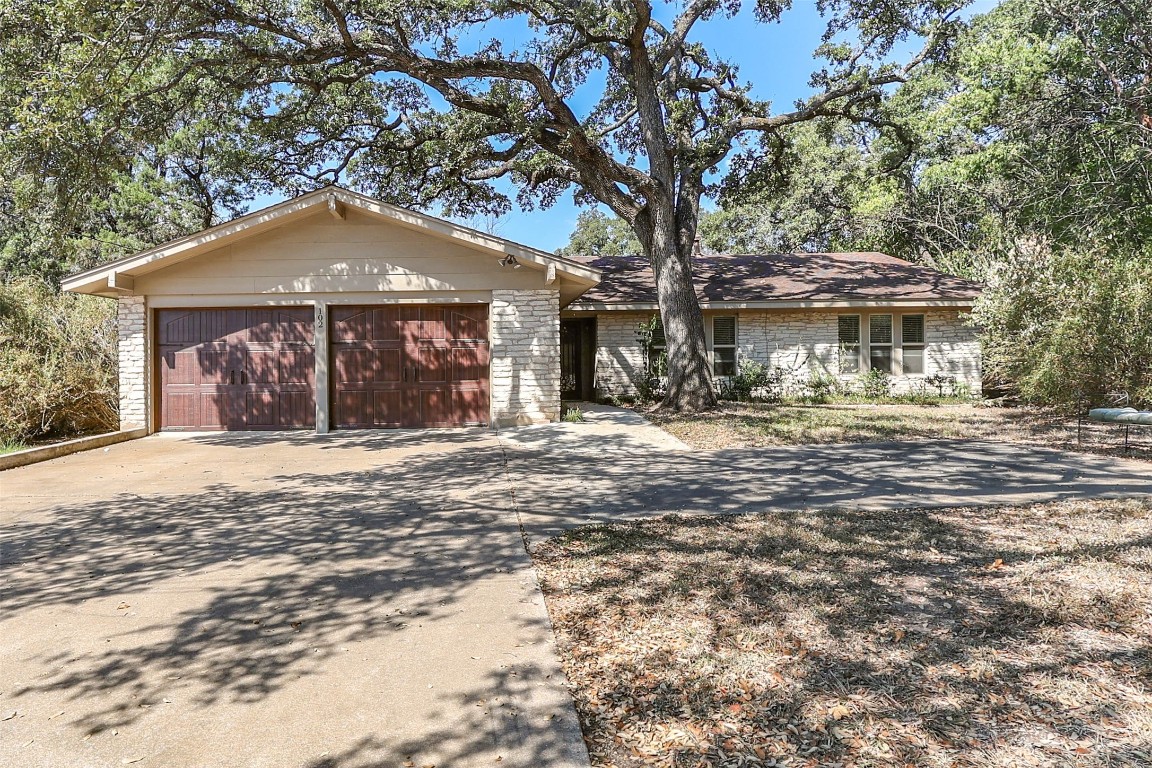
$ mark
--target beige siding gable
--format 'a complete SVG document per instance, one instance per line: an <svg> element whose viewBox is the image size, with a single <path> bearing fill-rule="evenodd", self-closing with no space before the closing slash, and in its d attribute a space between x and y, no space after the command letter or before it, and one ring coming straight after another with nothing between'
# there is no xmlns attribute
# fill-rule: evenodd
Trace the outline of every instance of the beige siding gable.
<svg viewBox="0 0 1152 768"><path fill-rule="evenodd" d="M135 291L151 295L264 294L395 291L489 291L495 289L544 289L544 276L539 269L501 267L492 254L351 210L343 221L321 212L137 278Z"/></svg>

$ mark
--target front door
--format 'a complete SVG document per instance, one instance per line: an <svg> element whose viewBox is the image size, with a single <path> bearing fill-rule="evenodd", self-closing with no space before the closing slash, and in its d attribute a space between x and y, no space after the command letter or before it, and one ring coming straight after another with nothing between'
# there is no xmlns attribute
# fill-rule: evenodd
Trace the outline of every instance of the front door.
<svg viewBox="0 0 1152 768"><path fill-rule="evenodd" d="M487 424L488 420L488 372L487 305L386 305L363 307L333 307L331 321L334 425L346 428L443 427Z"/></svg>
<svg viewBox="0 0 1152 768"><path fill-rule="evenodd" d="M596 337L596 322L594 318L566 319L561 321L560 335L561 339L561 399L566 400L592 400L594 396L594 382Z"/></svg>

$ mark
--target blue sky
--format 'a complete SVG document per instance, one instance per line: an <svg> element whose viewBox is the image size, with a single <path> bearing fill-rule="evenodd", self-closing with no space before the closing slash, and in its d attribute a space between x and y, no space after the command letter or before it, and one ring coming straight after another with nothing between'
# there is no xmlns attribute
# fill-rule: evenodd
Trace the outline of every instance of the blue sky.
<svg viewBox="0 0 1152 768"><path fill-rule="evenodd" d="M730 19L715 19L697 26L694 38L705 44L711 52L722 51L725 57L739 66L741 79L752 84L754 97L773 101L774 110L786 111L795 101L811 94L808 79L813 70L819 68L819 62L812 57L825 27L813 0L794 0L793 7L784 13L779 23L770 25L757 23L748 9ZM522 211L516 207L514 195L510 195L515 210L497 221L457 220L462 223L479 228L489 228L500 236L546 250L553 250L566 244L580 211L568 194L550 209ZM492 34L500 34L509 49L517 46L519 36L528 32L511 25ZM966 15L990 10L999 0L974 0ZM282 197L263 196L253 201L252 209L278 202ZM914 43L909 43L908 50L916 47Z"/></svg>

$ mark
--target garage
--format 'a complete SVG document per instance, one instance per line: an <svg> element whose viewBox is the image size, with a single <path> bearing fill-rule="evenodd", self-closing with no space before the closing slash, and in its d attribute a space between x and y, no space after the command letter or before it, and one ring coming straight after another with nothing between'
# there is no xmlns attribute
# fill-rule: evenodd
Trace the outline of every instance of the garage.
<svg viewBox="0 0 1152 768"><path fill-rule="evenodd" d="M157 344L160 399L160 428L164 430L269 430L311 428L315 423L315 349L311 306L249 309L168 309L156 311Z"/></svg>
<svg viewBox="0 0 1152 768"><path fill-rule="evenodd" d="M332 307L330 320L333 370L333 424L338 428L443 427L486 425L489 419L489 364L488 311L487 305L393 306Z"/></svg>
<svg viewBox="0 0 1152 768"><path fill-rule="evenodd" d="M122 430L207 430L360 429L528 425L558 420L561 408L560 311L600 281L600 272L586 264L331 185L71 276L62 283L66 291L110 298L117 304L118 405Z"/></svg>

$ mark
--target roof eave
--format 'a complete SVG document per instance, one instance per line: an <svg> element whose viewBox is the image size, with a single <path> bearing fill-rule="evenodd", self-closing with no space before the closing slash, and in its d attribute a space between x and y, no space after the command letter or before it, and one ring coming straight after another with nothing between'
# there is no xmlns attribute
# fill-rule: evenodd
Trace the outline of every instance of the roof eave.
<svg viewBox="0 0 1152 768"><path fill-rule="evenodd" d="M116 286L118 275L121 283L137 274L158 269L161 262L166 266L191 258L207 248L218 247L226 242L265 231L299 216L312 213L312 209L324 205L340 216L339 205L348 205L395 222L402 226L459 242L498 255L513 256L522 263L545 270L553 268L567 279L587 287L597 286L601 278L600 270L568 259L431 216L397 207L340 187L330 186L268 207L227 222L74 275L61 282L64 291L116 297L125 291Z"/></svg>
<svg viewBox="0 0 1152 768"><path fill-rule="evenodd" d="M923 298L818 300L714 301L701 301L700 305L703 310L718 309L803 309L893 307L921 307L970 308L974 306L976 298L943 298L927 299ZM611 311L650 311L659 309L657 302L603 302L580 300L569 306L569 310L590 312Z"/></svg>

